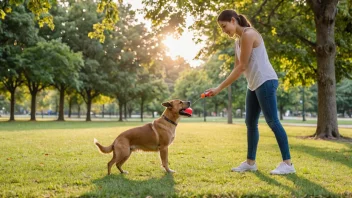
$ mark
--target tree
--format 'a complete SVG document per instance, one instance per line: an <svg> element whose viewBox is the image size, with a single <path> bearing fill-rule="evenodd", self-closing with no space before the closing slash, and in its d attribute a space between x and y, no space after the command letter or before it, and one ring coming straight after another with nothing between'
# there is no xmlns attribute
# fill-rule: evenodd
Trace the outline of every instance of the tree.
<svg viewBox="0 0 352 198"><path fill-rule="evenodd" d="M93 102L93 100L97 98L104 90L105 89L110 86L109 82L107 80L108 78L106 73L105 73L101 70L101 66L97 60L93 60L89 59L85 61L85 64L80 73L79 79L82 83L82 85L80 89L80 94L85 102L87 106L86 121L91 121L91 106Z"/></svg>
<svg viewBox="0 0 352 198"><path fill-rule="evenodd" d="M316 43L314 48L316 52L317 62L318 102L318 123L315 136L319 138L340 138L337 121L336 94L335 60L336 54L336 48L334 32L338 0L329 1L307 0L308 3L314 14L314 19L316 26Z"/></svg>
<svg viewBox="0 0 352 198"><path fill-rule="evenodd" d="M351 29L352 25L350 12L351 10L351 5L345 1L338 5L338 0L326 1L317 0L301 1L269 1L265 0L255 1L244 0L236 4L236 10L241 13L246 14L251 21L262 34L266 42L269 53L269 57L278 62L288 61L292 65L296 65L295 72L299 70L300 80L298 85L308 86L308 82L312 79L318 81L318 106L318 125L314 136L317 138L339 138L340 136L337 125L335 89L336 84L335 71L336 75L339 79L344 76L348 76L352 73L351 60L348 56L351 52ZM204 35L208 35L208 50L214 52L222 41L217 39L218 31L215 27L216 17L214 13L233 6L233 1L215 1L211 2L203 1L143 1L145 5L146 16L154 21L154 24L161 26L171 26L184 27L184 17L189 13L197 19L194 26L200 32ZM335 35L335 23L339 26ZM336 55L340 58L339 61L335 62ZM336 43L338 46L338 54L336 54ZM341 11L337 13L337 5ZM335 36L339 38L335 44ZM273 64L278 66L281 64ZM306 79L302 83L302 79ZM178 6L171 6L174 4Z"/></svg>
<svg viewBox="0 0 352 198"><path fill-rule="evenodd" d="M111 97L103 96L102 95L98 97L96 103L97 104L102 106L101 110L102 118L104 118L105 114L105 106L106 104L110 104L112 103L114 99L110 98Z"/></svg>
<svg viewBox="0 0 352 198"><path fill-rule="evenodd" d="M233 47L223 47L225 48L214 53L204 66L204 69L207 73L209 77L213 81L211 86L215 87L221 83L231 71L235 67L234 60L234 51ZM227 88L228 92L226 97L226 92L222 92L216 97L211 100L215 105L215 112L218 112L218 106L226 106L224 101L228 100L227 101L228 124L232 123L233 116L232 111L233 113L233 107L241 110L241 118L242 116L242 112L245 107L245 98L247 87L245 83L245 79L242 77L237 80L237 81ZM229 41L225 41L226 44Z"/></svg>
<svg viewBox="0 0 352 198"><path fill-rule="evenodd" d="M159 64L163 69L163 77L165 81L165 82L168 86L170 92L173 93L174 91L175 84L181 73L191 68L189 64L181 57L177 57L176 60L174 60L170 57L166 56L161 60L159 60L157 64Z"/></svg>
<svg viewBox="0 0 352 198"><path fill-rule="evenodd" d="M163 94L167 92L167 86L163 81L163 80L158 78L152 73L145 68L140 68L137 79L135 88L136 92L136 96L139 97L140 101L140 116L142 123L143 121L143 116L145 105L146 104L152 101L153 99L158 98L158 95L165 95Z"/></svg>
<svg viewBox="0 0 352 198"><path fill-rule="evenodd" d="M79 80L81 84L79 91L83 99L87 106L86 121L91 121L91 110L92 102L101 94L105 92L112 85L108 80L108 70L103 63L106 55L103 44L91 39L86 36L92 29L92 25L98 22L103 17L92 11L97 9L97 4L90 0L88 1L73 3L70 10L68 12L68 16L66 20L60 21L62 26L64 26L60 32L62 38L62 42L66 43L75 52L81 52L84 63L79 72Z"/></svg>
<svg viewBox="0 0 352 198"><path fill-rule="evenodd" d="M62 2L55 0L49 1L51 0L39 0L41 1L33 0L27 0L29 1L21 0L12 0L8 1L0 1L0 17L3 21L7 14L12 12L12 6L24 5L34 14L35 18L41 28L46 24L52 31L55 27L53 17L49 12L53 5L55 6L59 5L68 7L69 2ZM91 38L95 38L100 40L99 41L103 43L105 39L104 30L114 30L114 24L119 20L118 11L118 6L116 2L109 0L101 0L98 4L96 11L98 13L102 13L104 17L99 22L97 21L94 25L92 24L93 31L92 31L87 34L85 34ZM122 4L122 0L118 0L118 4Z"/></svg>
<svg viewBox="0 0 352 198"><path fill-rule="evenodd" d="M217 51L204 65L204 70L207 74L209 79L211 79L211 84L204 89L205 90L210 87L215 87L219 85L226 77L231 71L234 67L234 52L232 48L225 48L227 49ZM221 92L215 97L211 98L211 103L214 104L214 111L218 116L218 109L220 105L225 106L227 99L228 124L232 123L232 113L233 93L230 85L227 89L227 97L225 92Z"/></svg>
<svg viewBox="0 0 352 198"><path fill-rule="evenodd" d="M348 79L345 79L338 84L337 85L337 108L338 112L342 114L343 117L345 117L345 112L351 119L352 109L352 88L351 90L352 84L352 80Z"/></svg>
<svg viewBox="0 0 352 198"><path fill-rule="evenodd" d="M78 90L70 88L65 92L67 93L66 96L68 104L68 117L71 118L72 113L73 105L77 105L77 115L79 119L80 117L80 107L83 102L83 100L78 91Z"/></svg>
<svg viewBox="0 0 352 198"><path fill-rule="evenodd" d="M123 121L123 112L125 109L125 116L127 113L126 111L127 103L135 97L135 90L133 85L135 85L137 77L137 70L141 65L140 60L147 55L147 41L150 39L146 37L146 29L142 25L134 23L134 12L130 11L131 6L120 7L120 16L124 18L125 20L118 21L115 26L115 31L109 32L109 36L107 38L107 43L104 47L105 54L104 59L104 64L108 71L108 77L111 87L104 93L112 97L116 97L119 107L119 121Z"/></svg>
<svg viewBox="0 0 352 198"><path fill-rule="evenodd" d="M284 84L281 83L277 91L277 103L278 109L280 113L280 120L283 120L283 116L285 112L285 110L287 110L289 109L298 103L299 103L299 99L298 88L295 87L291 88L285 88Z"/></svg>
<svg viewBox="0 0 352 198"><path fill-rule="evenodd" d="M115 31L110 31L107 40L108 44L104 45L104 50L106 54L104 57L104 64L107 68L109 72L109 81L112 86L106 94L113 93L117 100L119 105L120 116L119 121L122 121L123 111L125 112L125 117L127 117L127 103L131 101L135 98L142 98L142 102L150 101L150 96L145 87L150 87L150 84L155 83L158 87L160 82L156 83L156 78L161 79L163 70L161 61L164 56L162 41L162 36L157 34L157 32L148 30L144 24L135 23L135 13L132 11L130 6L120 6L119 11L120 16L125 19L116 23ZM154 95L162 94L158 88L151 88L156 92L153 92ZM151 80L149 82L145 80L145 79Z"/></svg>
<svg viewBox="0 0 352 198"><path fill-rule="evenodd" d="M53 84L55 88L59 91L59 108L58 121L64 121L64 106L65 92L70 88L74 88L78 89L80 87L79 76L79 71L83 65L82 54L80 53L75 53L71 51L69 47L65 44L61 43L62 42L58 40L49 42L51 44L47 49L48 52L52 51L53 52L49 58L50 58L48 63L55 68L53 71Z"/></svg>
<svg viewBox="0 0 352 198"><path fill-rule="evenodd" d="M18 6L20 7L15 8L12 13L7 16L4 20L0 22L0 44L1 42L0 51L0 82L5 86L6 90L10 92L10 121L14 121L15 101L15 97L16 89L23 84L24 80L23 73L23 69L20 63L20 59L18 55L21 54L23 49L27 47L35 45L38 39L37 36L37 30L33 21L33 17L25 10L23 6Z"/></svg>
<svg viewBox="0 0 352 198"><path fill-rule="evenodd" d="M192 68L192 69L184 71L181 75L176 82L175 87L175 91L172 95L173 98L186 98L191 101L191 104L195 114L199 113L200 116L201 112L205 113L205 110L204 106L202 105L202 101L204 102L205 99L200 99L200 95L205 89L210 87L212 82L212 81L209 77L204 69L200 68ZM213 103L208 103L209 105L205 108L209 109L215 107L211 104ZM206 116L205 114L203 115Z"/></svg>
<svg viewBox="0 0 352 198"><path fill-rule="evenodd" d="M259 25L263 32L268 32L276 36L265 35L265 39L271 52L271 56L280 63L275 65L284 66L280 68L287 73L286 78L290 80L293 85L306 87L312 84L316 81L318 85L318 123L316 132L313 136L317 138L339 138L340 136L337 125L337 117L335 91L336 81L352 72L351 68L347 69L345 65L350 65L350 59L340 59L337 63L335 60L336 57L345 57L351 50L345 43L351 42L350 36L340 36L348 26L349 22L341 22L351 17L348 13L350 8L345 4L340 4L339 7L343 12L337 12L337 1L327 1L311 0L306 2L302 1L289 2L283 1L275 2L263 1L249 9L245 9L246 13L252 13L251 18L253 22ZM336 43L339 49L339 55L336 54ZM335 24L338 24L337 33L335 35ZM335 43L335 37L340 41ZM341 21L336 23L337 20Z"/></svg>
<svg viewBox="0 0 352 198"><path fill-rule="evenodd" d="M53 76L55 68L50 64L52 64L51 59L57 55L54 49L53 43L47 42L39 42L36 46L24 49L22 56L21 54L22 60L22 66L24 69L24 75L26 80L25 83L28 88L31 95L31 116L30 120L35 122L36 118L36 96L38 92L49 86L54 82L53 80L54 76Z"/></svg>

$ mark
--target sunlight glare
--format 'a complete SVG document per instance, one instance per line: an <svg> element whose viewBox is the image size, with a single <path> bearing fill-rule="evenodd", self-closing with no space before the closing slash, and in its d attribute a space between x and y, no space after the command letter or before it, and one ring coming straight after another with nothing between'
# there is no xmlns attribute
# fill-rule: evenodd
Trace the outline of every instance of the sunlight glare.
<svg viewBox="0 0 352 198"><path fill-rule="evenodd" d="M168 48L167 51L168 51L167 55L171 57L173 59L174 59L178 58L176 57L181 55L181 53L179 49L178 44L179 43L177 39L173 38L174 37L170 35L168 36L167 36L163 42L166 46Z"/></svg>
<svg viewBox="0 0 352 198"><path fill-rule="evenodd" d="M174 61L178 56L182 57L193 66L199 66L201 62L202 61L193 60L196 55L200 49L200 46L196 46L192 40L192 34L188 32L184 32L184 34L179 38L175 38L171 35L166 36L165 40L163 42L168 49L167 51L167 55L170 56Z"/></svg>

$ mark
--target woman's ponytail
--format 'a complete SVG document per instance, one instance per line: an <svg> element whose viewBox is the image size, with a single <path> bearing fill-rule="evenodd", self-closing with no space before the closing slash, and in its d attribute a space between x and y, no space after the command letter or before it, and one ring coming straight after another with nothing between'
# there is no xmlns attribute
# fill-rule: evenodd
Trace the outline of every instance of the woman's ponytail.
<svg viewBox="0 0 352 198"><path fill-rule="evenodd" d="M245 27L251 27L251 24L250 23L244 15L240 14L238 16L238 21L240 26Z"/></svg>
<svg viewBox="0 0 352 198"><path fill-rule="evenodd" d="M249 21L248 21L244 15L240 14L239 15L233 10L223 10L218 17L218 21L226 21L230 22L233 16L238 22L240 26L245 27L251 27L251 25Z"/></svg>

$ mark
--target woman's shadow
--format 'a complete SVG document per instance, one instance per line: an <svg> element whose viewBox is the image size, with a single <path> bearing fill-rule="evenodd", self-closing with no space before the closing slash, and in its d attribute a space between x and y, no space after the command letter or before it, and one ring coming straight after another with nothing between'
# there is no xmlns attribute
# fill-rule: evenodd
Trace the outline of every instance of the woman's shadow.
<svg viewBox="0 0 352 198"><path fill-rule="evenodd" d="M276 186L282 189L286 190L290 192L292 197L337 197L341 196L329 191L324 187L303 177L304 176L299 176L296 174L285 175L279 176L269 176L259 171L253 173L261 180L272 186ZM275 177L284 177L288 180L292 180L291 181L294 185L295 186L290 186L280 182L280 181L276 180Z"/></svg>
<svg viewBox="0 0 352 198"><path fill-rule="evenodd" d="M171 197L175 196L175 191L174 186L175 184L174 179L172 174L166 174L158 178L154 177L147 180L134 180L128 179L126 175L122 174L117 175L111 175L103 177L104 178L94 180L95 188L91 192L87 192L79 197L150 197Z"/></svg>

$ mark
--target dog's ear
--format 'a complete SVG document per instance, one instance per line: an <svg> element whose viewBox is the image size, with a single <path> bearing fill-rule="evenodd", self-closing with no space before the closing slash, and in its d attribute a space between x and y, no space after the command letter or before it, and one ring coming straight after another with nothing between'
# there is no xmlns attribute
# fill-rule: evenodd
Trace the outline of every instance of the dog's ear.
<svg viewBox="0 0 352 198"><path fill-rule="evenodd" d="M171 106L173 105L169 102L166 102L162 103L162 106L169 108L173 107Z"/></svg>

